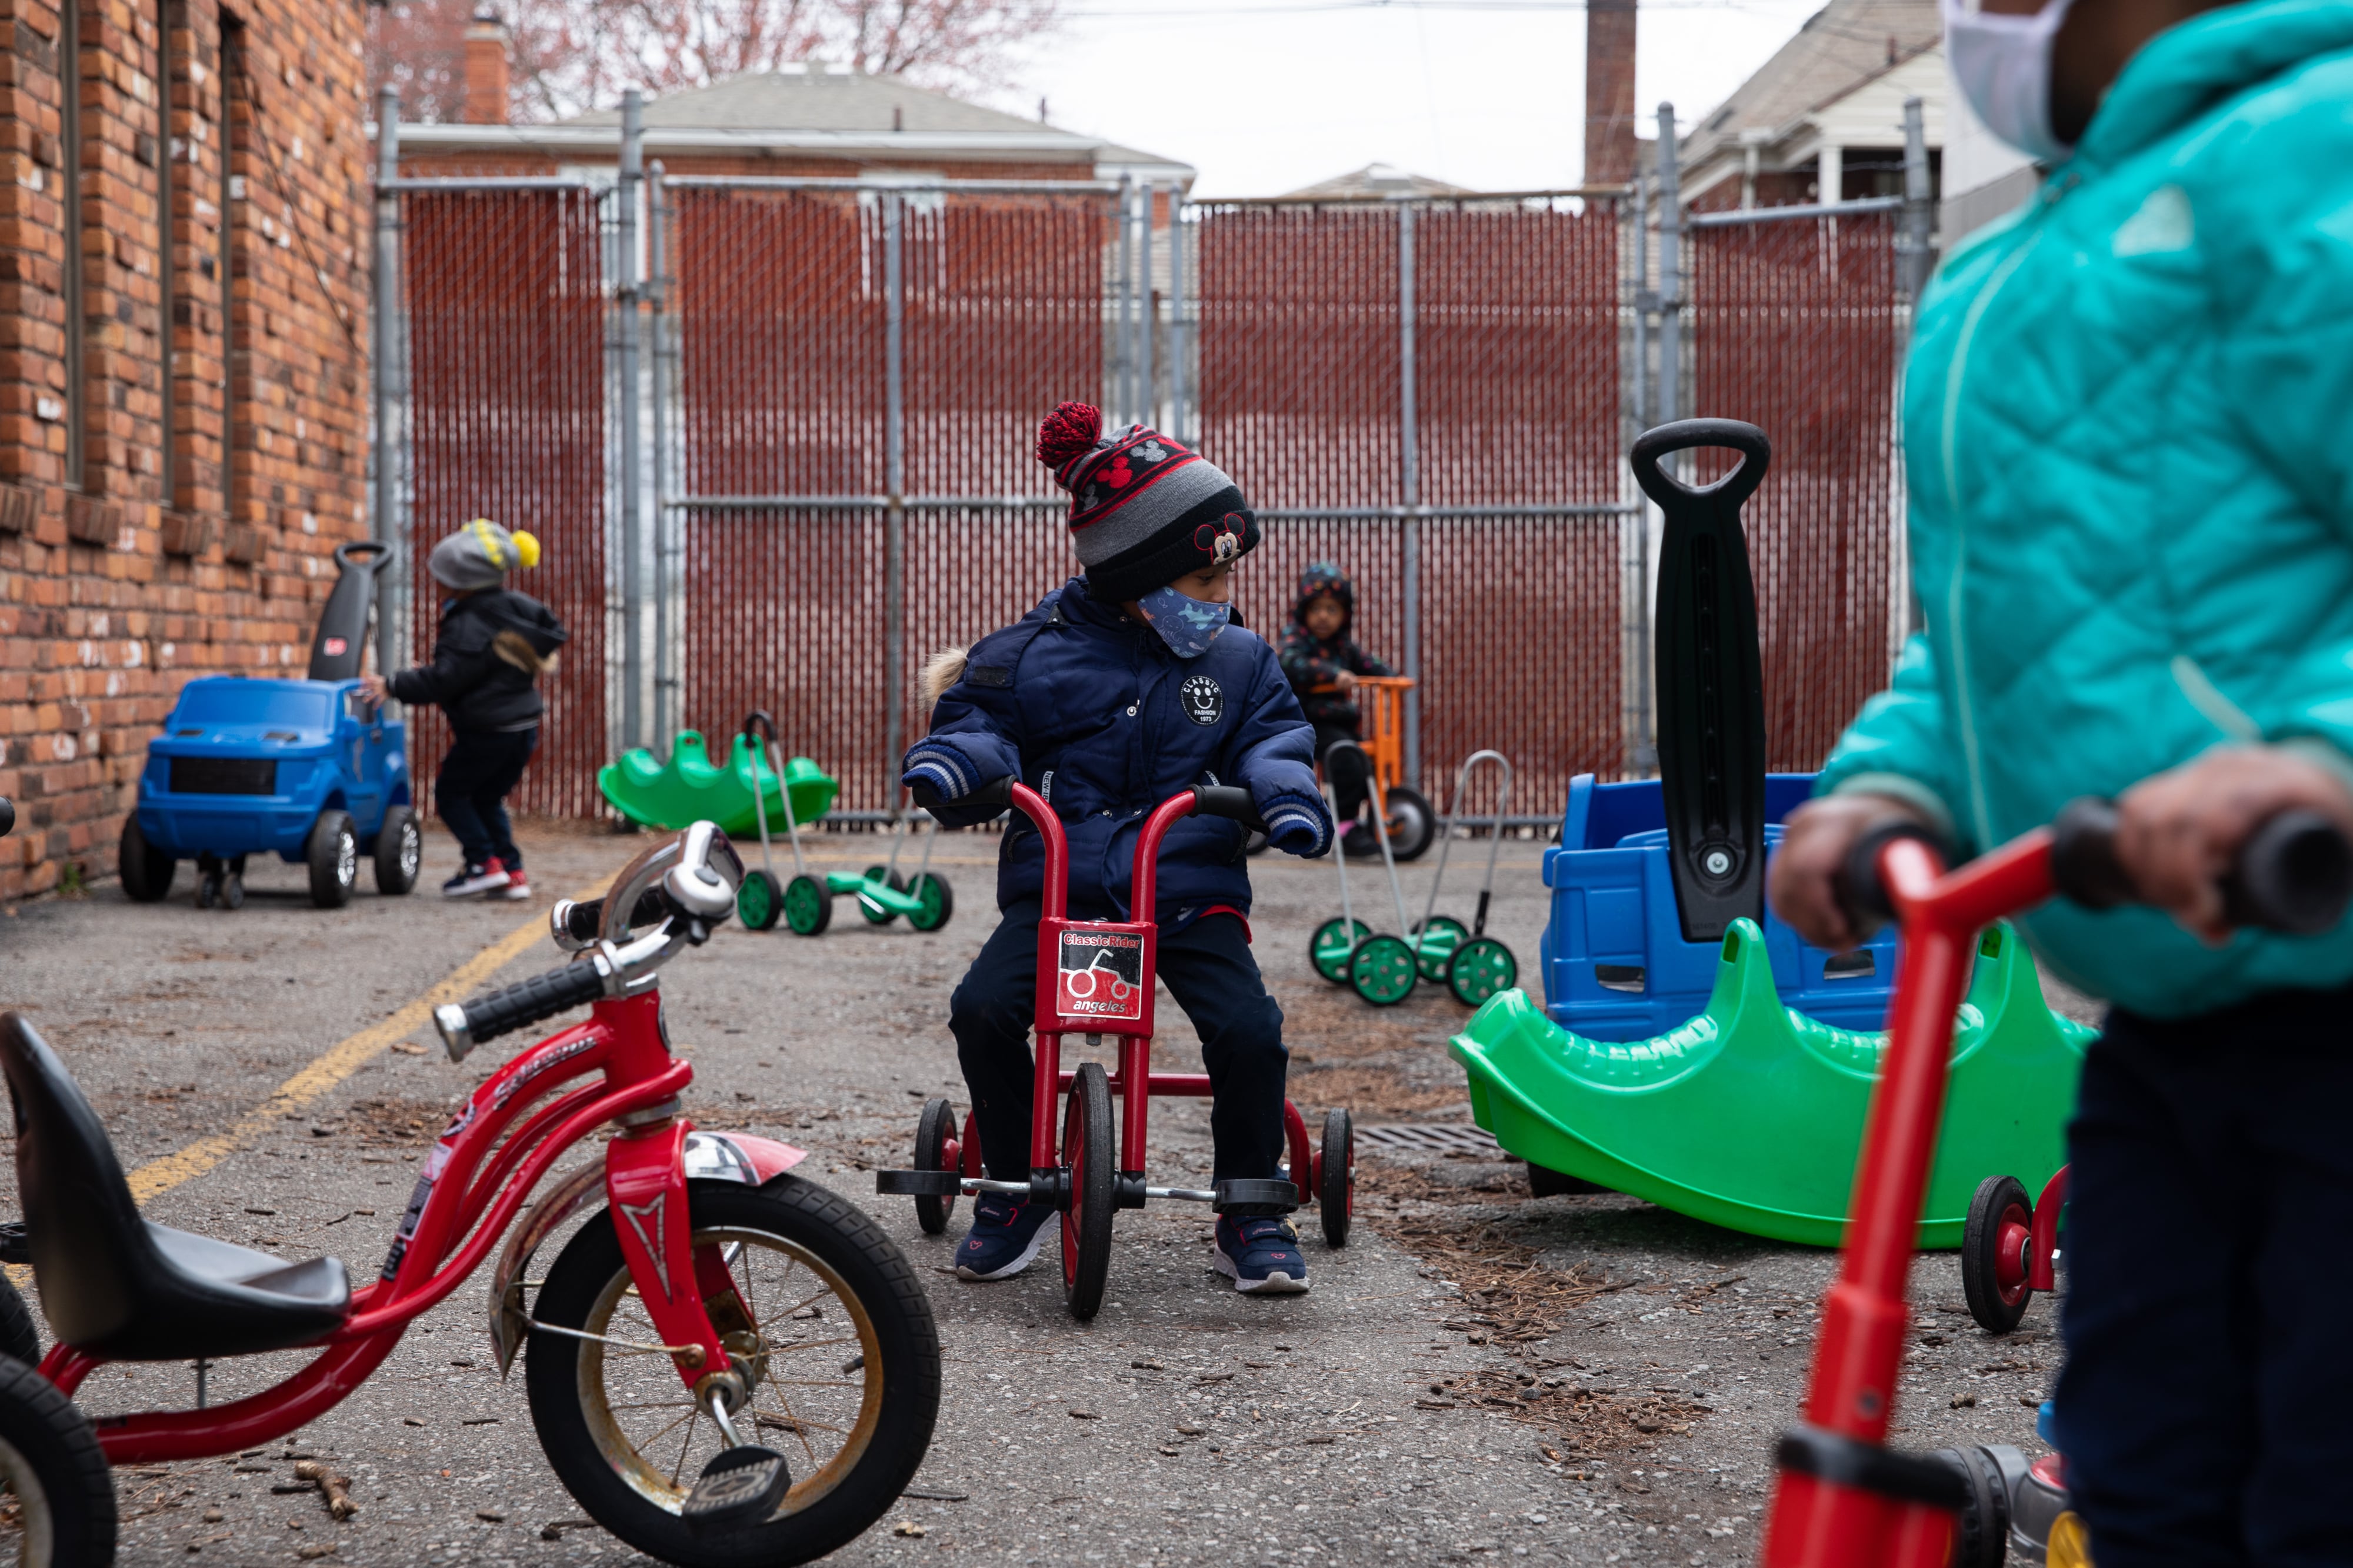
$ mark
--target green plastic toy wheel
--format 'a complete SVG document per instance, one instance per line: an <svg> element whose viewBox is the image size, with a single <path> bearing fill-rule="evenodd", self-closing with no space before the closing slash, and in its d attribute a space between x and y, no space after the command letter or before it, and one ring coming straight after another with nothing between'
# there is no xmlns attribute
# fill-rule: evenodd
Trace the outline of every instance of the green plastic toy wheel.
<svg viewBox="0 0 2353 1568"><path fill-rule="evenodd" d="M782 892L775 878L763 868L748 871L738 889L737 909L739 919L747 930L764 931L773 928L781 911Z"/></svg>
<svg viewBox="0 0 2353 1568"><path fill-rule="evenodd" d="M1351 952L1348 973L1351 985L1362 998L1377 1006L1396 1005L1412 993L1418 978L1414 950L1402 939L1392 935L1381 934L1367 937Z"/></svg>
<svg viewBox="0 0 2353 1568"><path fill-rule="evenodd" d="M1516 984L1516 960L1508 948L1494 938L1480 937L1470 940L1455 952L1445 973L1446 984L1456 999L1467 1006L1478 1007L1492 996Z"/></svg>
<svg viewBox="0 0 2353 1568"><path fill-rule="evenodd" d="M785 888L782 901L784 916L788 926L797 935L810 936L821 933L828 926L832 910L831 893L820 880L807 875L797 875Z"/></svg>
<svg viewBox="0 0 2353 1568"><path fill-rule="evenodd" d="M921 908L908 917L910 925L917 931L926 932L937 931L946 924L952 917L954 905L951 886L942 878L926 872L918 874L907 889L908 895L919 901Z"/></svg>
<svg viewBox="0 0 2353 1568"><path fill-rule="evenodd" d="M1347 921L1335 917L1318 926L1311 939L1311 962L1317 973L1334 984L1348 984L1349 959L1356 945L1374 933L1363 921Z"/></svg>
<svg viewBox="0 0 2353 1568"><path fill-rule="evenodd" d="M1418 923L1413 931L1419 977L1433 984L1445 982L1453 956L1470 938L1469 929L1452 917L1439 915L1430 919L1425 927Z"/></svg>
<svg viewBox="0 0 2353 1568"><path fill-rule="evenodd" d="M904 893L909 889L903 878L891 871L881 863L864 868L861 876L868 880L883 884L894 891ZM861 895L857 900L860 912L868 922L877 925L887 925L898 918L897 913Z"/></svg>

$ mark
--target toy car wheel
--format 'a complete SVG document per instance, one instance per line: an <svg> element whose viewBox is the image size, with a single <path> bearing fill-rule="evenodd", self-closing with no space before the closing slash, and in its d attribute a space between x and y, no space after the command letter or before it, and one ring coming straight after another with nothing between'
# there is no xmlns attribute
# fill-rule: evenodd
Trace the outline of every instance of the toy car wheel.
<svg viewBox="0 0 2353 1568"><path fill-rule="evenodd" d="M825 884L814 877L798 874L788 882L784 890L782 903L785 919L790 930L798 935L812 936L823 932L829 924L832 909L831 896Z"/></svg>
<svg viewBox="0 0 2353 1568"><path fill-rule="evenodd" d="M1385 933L1367 937L1356 947L1350 956L1348 973L1351 985L1363 999L1377 1006L1395 1005L1410 994L1419 977L1414 952L1403 939Z"/></svg>
<svg viewBox="0 0 2353 1568"><path fill-rule="evenodd" d="M176 859L147 844L135 811L126 816L119 843L118 866L125 893L136 902L157 902L166 898L176 871Z"/></svg>
<svg viewBox="0 0 2353 1568"><path fill-rule="evenodd" d="M909 895L918 901L920 909L909 917L909 925L920 931L934 931L944 927L952 917L954 906L952 889L944 879L927 872L919 874L908 887Z"/></svg>
<svg viewBox="0 0 2353 1568"><path fill-rule="evenodd" d="M1316 973L1334 984L1348 984L1349 959L1356 947L1373 933L1371 928L1363 921L1348 921L1335 917L1317 927L1311 939L1311 963Z"/></svg>
<svg viewBox="0 0 2353 1568"><path fill-rule="evenodd" d="M97 1564L113 1563L117 1531L116 1500L108 1464L87 1418L32 1366L0 1358L0 1487L9 1494L11 1507L0 1516L0 1555L28 1564Z"/></svg>
<svg viewBox="0 0 2353 1568"><path fill-rule="evenodd" d="M1414 860L1426 852L1435 838L1437 816L1427 799L1416 790L1401 785L1386 791L1388 833L1392 856L1399 861Z"/></svg>
<svg viewBox="0 0 2353 1568"><path fill-rule="evenodd" d="M2004 1334L2017 1328L2032 1297L2027 1269L2033 1207L2022 1184L2013 1175L1989 1176L1978 1184L1967 1214L1959 1261L1966 1302L1972 1318L1989 1333Z"/></svg>
<svg viewBox="0 0 2353 1568"><path fill-rule="evenodd" d="M1322 1228L1328 1247L1337 1248L1345 1247L1352 1221L1354 1151L1352 1117L1345 1108L1327 1110L1315 1166L1316 1197Z"/></svg>
<svg viewBox="0 0 2353 1568"><path fill-rule="evenodd" d="M0 1276L0 1354L15 1358L29 1366L37 1365L42 1354L39 1334L30 1311L16 1286L4 1276Z"/></svg>
<svg viewBox="0 0 2353 1568"><path fill-rule="evenodd" d="M351 816L341 810L322 811L310 834L307 847L310 894L314 906L324 909L341 908L347 904L356 882L358 860L358 839Z"/></svg>
<svg viewBox="0 0 2353 1568"><path fill-rule="evenodd" d="M912 1166L918 1171L942 1171L958 1168L962 1161L951 1165L947 1159L947 1146L955 1135L957 1124L951 1103L943 1098L927 1100L919 1118ZM958 1199L953 1194L942 1195L918 1194L913 1200L919 1225L925 1235L937 1236L944 1232Z"/></svg>
<svg viewBox="0 0 2353 1568"><path fill-rule="evenodd" d="M1445 975L1449 989L1460 1003L1475 1008L1498 993L1516 985L1516 962L1509 948L1496 939L1481 937L1472 939L1456 950Z"/></svg>
<svg viewBox="0 0 2353 1568"><path fill-rule="evenodd" d="M737 904L738 917L747 930L766 931L772 929L782 911L783 891L773 875L764 869L755 868L747 872L738 892Z"/></svg>
<svg viewBox="0 0 2353 1568"><path fill-rule="evenodd" d="M219 895L221 907L231 911L242 909L247 898L240 876L232 873L225 878L221 884Z"/></svg>
<svg viewBox="0 0 2353 1568"><path fill-rule="evenodd" d="M1078 1321L1092 1320L1102 1305L1107 1276L1113 1222L1113 1123L1107 1079L1102 1064L1090 1061L1079 1066L1068 1097L1060 1156L1071 1175L1071 1205L1060 1215L1062 1269L1068 1309Z"/></svg>
<svg viewBox="0 0 2353 1568"><path fill-rule="evenodd" d="M1468 928L1452 917L1439 915L1430 919L1426 925L1418 921L1410 932L1417 953L1417 963L1421 979L1433 983L1444 983L1452 957L1471 937Z"/></svg>
<svg viewBox="0 0 2353 1568"><path fill-rule="evenodd" d="M1947 1462L1961 1477L1966 1501L1958 1515L1957 1528L1947 1562L1949 1568L2002 1568L2009 1546L2010 1525L2008 1487L1994 1457L1980 1447L1933 1450L1928 1457Z"/></svg>
<svg viewBox="0 0 2353 1568"><path fill-rule="evenodd" d="M869 923L887 926L898 918L897 912L872 901L861 894L857 900L860 914ZM860 874L865 879L881 883L896 892L907 892L907 885L903 878L890 870L884 865L877 864L865 868Z"/></svg>
<svg viewBox="0 0 2353 1568"><path fill-rule="evenodd" d="M423 847L421 829L410 806L396 805L388 809L379 832L374 857L374 874L376 889L382 895L406 895L414 889L421 870Z"/></svg>
<svg viewBox="0 0 2353 1568"><path fill-rule="evenodd" d="M218 901L221 894L223 879L219 871L202 873L195 895L195 904L198 909L212 909Z"/></svg>

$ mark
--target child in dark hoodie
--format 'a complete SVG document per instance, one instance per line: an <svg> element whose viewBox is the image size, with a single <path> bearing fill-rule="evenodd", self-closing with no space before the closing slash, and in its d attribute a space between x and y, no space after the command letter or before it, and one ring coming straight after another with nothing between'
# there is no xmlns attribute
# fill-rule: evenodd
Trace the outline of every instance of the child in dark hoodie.
<svg viewBox="0 0 2353 1568"><path fill-rule="evenodd" d="M535 685L538 676L552 668L568 633L547 605L502 585L508 570L537 565L540 546L533 537L478 519L437 544L427 561L429 573L454 595L442 607L432 663L384 677L362 678L371 699L440 705L448 720L453 738L436 781L434 808L459 842L466 864L442 889L445 897L487 896L527 900L531 891L504 805L534 750L545 704Z"/></svg>
<svg viewBox="0 0 2353 1568"><path fill-rule="evenodd" d="M1359 753L1327 754L1335 742L1360 739L1360 715L1355 694L1358 676L1389 677L1393 672L1386 663L1366 652L1353 638L1354 586L1336 563L1313 562L1301 574L1293 618L1280 650L1280 663L1314 730L1314 751L1334 787L1343 850L1367 853L1372 846L1368 834L1361 849L1352 834L1368 795L1366 765Z"/></svg>
<svg viewBox="0 0 2353 1568"><path fill-rule="evenodd" d="M902 783L937 798L934 813L948 826L987 820L998 809L954 803L1012 775L1049 799L1068 835L1070 912L1077 919L1156 920L1158 975L1196 1026L1212 1089L1213 1181L1274 1179L1283 1150L1286 1063L1282 1011L1267 992L1250 950L1250 888L1240 825L1203 816L1177 820L1162 845L1155 910L1129 912L1133 856L1145 817L1188 785L1223 784L1249 788L1277 849L1309 857L1327 850L1332 828L1311 771L1310 731L1267 644L1232 621L1230 565L1260 542L1259 523L1228 475L1164 435L1134 424L1106 432L1094 407L1065 403L1041 426L1037 453L1073 498L1070 531L1083 571L1014 625L934 660L925 679L932 730L906 753ZM1028 818L1014 814L1002 841L997 897L1003 918L953 995L949 1021L976 1112L986 1168L995 1180L1030 1179L1032 1051L1044 846ZM1308 1286L1296 1233L1281 1210L1235 1205L1218 1215L1214 1262L1245 1293L1297 1293ZM956 1256L961 1279L993 1281L1021 1273L1039 1251L1055 1205L985 1194Z"/></svg>

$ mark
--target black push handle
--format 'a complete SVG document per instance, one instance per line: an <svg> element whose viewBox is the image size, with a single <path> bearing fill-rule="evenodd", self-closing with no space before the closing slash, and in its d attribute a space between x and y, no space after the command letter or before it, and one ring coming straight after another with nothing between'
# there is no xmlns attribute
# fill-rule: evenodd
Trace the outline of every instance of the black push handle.
<svg viewBox="0 0 2353 1568"><path fill-rule="evenodd" d="M13 831L16 818L16 812L12 800L0 796L0 837L5 837Z"/></svg>
<svg viewBox="0 0 2353 1568"><path fill-rule="evenodd" d="M1193 815L1219 817L1235 822L1252 831L1263 833L1269 831L1248 788L1231 785L1194 785L1193 790L1195 800Z"/></svg>
<svg viewBox="0 0 2353 1568"><path fill-rule="evenodd" d="M1630 459L1633 473L1644 493L1663 509L1694 499L1715 500L1726 508L1736 509L1760 484L1771 458L1771 443L1763 429L1743 421L1715 418L1697 418L1672 422L1643 432L1633 444ZM1661 459L1675 452L1698 447L1725 447L1738 451L1743 459L1739 467L1714 483L1700 487L1689 486L1669 475L1661 468Z"/></svg>
<svg viewBox="0 0 2353 1568"><path fill-rule="evenodd" d="M606 994L606 979L594 962L583 959L462 1004L446 1005L435 1010L435 1021L454 1059L460 1059L472 1047L596 1001Z"/></svg>
<svg viewBox="0 0 2353 1568"><path fill-rule="evenodd" d="M339 568L358 568L373 572L380 569L386 564L394 552L394 546L390 542L376 540L349 541L336 547L332 557Z"/></svg>
<svg viewBox="0 0 2353 1568"><path fill-rule="evenodd" d="M1894 818L1873 826L1856 839L1832 877L1834 896L1852 930L1861 939L1898 917L1879 872L1880 852L1890 843L1909 838L1926 844L1944 863L1950 863L1951 848L1936 832L1921 823L1905 818Z"/></svg>
<svg viewBox="0 0 2353 1568"><path fill-rule="evenodd" d="M2288 808L2264 820L2245 840L2221 885L2226 920L2233 926L2263 929L2297 935L2315 935L2335 929L2353 900L2353 847L2330 819L2308 808ZM2105 909L2139 901L2137 893L2114 856L2117 813L2112 801L2084 796L2067 805L2053 821L2052 878L2063 896L2090 909Z"/></svg>
<svg viewBox="0 0 2353 1568"><path fill-rule="evenodd" d="M777 734L772 715L764 710L754 710L744 719L740 731L744 738L756 741L764 738L771 746L776 743Z"/></svg>

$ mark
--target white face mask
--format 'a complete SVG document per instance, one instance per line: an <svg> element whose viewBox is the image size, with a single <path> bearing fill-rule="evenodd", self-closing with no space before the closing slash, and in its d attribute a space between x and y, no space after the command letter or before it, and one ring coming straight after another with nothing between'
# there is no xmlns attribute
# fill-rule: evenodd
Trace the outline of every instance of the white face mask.
<svg viewBox="0 0 2353 1568"><path fill-rule="evenodd" d="M1980 9L1981 0L1944 0L1947 55L1959 88L1971 108L1996 136L2042 163L2057 163L2072 151L2051 129L2052 47L2073 0L2051 0L2032 15L1996 14Z"/></svg>

